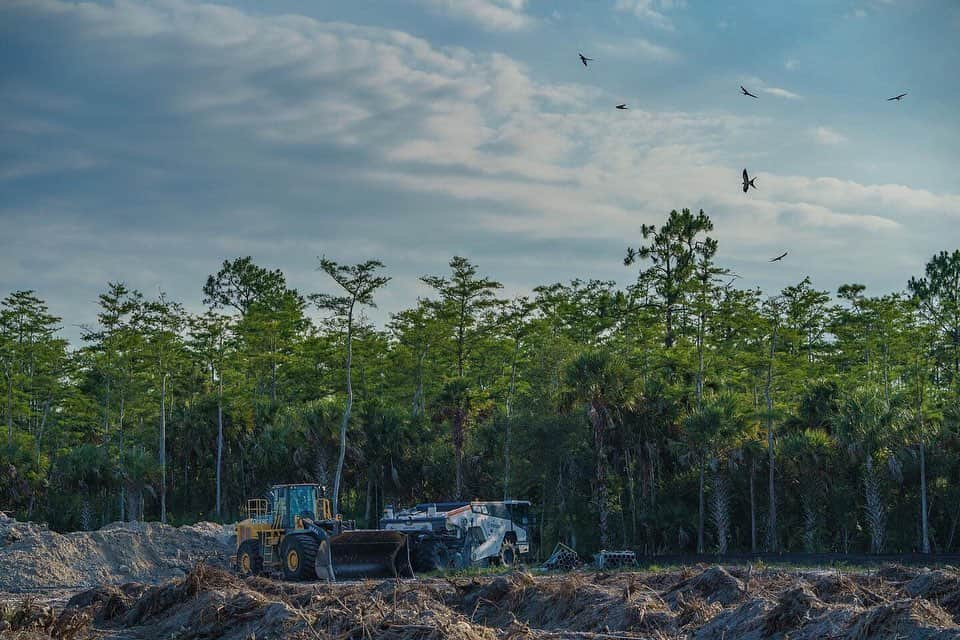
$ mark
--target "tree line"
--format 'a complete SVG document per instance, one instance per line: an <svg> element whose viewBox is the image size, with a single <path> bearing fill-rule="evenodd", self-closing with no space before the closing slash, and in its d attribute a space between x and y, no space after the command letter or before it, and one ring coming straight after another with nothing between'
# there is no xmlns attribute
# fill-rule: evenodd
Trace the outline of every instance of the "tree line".
<svg viewBox="0 0 960 640"><path fill-rule="evenodd" d="M657 225L643 225L640 246L628 249L623 263L637 275L631 286L585 279L539 286L529 295L503 299L500 285L465 257L453 257L445 273L420 278L430 292L377 328L365 315L390 279L382 262L341 263L320 259L316 294L291 289L282 271L263 268L246 256L228 261L201 286L206 311L195 315L164 294L150 298L120 282L108 283L99 299L96 325L83 328L81 344L71 345L59 335L61 322L32 291L14 291L0 303L0 381L6 434L0 445L0 508L63 530L95 528L113 520L156 519L173 522L237 519L246 497L260 495L271 483L308 481L324 485L340 513L372 526L385 505L449 499L517 497L533 501L541 547L562 541L582 549L631 547L645 553L753 551L957 551L960 545L960 249L934 255L922 274L906 274L903 291L874 295L856 282L823 292L807 277L773 295L737 286L737 276L717 262L718 245L709 216L683 209Z"/></svg>

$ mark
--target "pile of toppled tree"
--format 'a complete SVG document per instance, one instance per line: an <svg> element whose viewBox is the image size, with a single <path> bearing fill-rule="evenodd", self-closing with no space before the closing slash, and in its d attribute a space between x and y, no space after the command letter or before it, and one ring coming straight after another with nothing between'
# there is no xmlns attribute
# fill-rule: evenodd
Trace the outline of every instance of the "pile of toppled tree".
<svg viewBox="0 0 960 640"><path fill-rule="evenodd" d="M242 579L218 567L198 564L186 575L152 587L135 583L79 591L61 608L30 599L7 603L0 615L0 633L30 634L21 637L70 639L123 637L230 638L310 638L424 640L470 640L571 638L685 638L708 639L734 638L849 639L960 638L960 572L953 569L924 570L888 567L876 572L847 574L706 566L659 572L580 572L536 577L520 571L498 576L369 581L336 584L279 582L260 577Z"/></svg>

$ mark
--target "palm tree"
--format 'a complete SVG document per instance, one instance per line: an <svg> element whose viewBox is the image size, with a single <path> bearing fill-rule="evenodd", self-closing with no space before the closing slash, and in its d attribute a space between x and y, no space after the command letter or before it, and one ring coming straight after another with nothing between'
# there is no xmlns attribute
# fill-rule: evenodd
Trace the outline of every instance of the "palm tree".
<svg viewBox="0 0 960 640"><path fill-rule="evenodd" d="M903 413L894 405L885 399L882 392L872 388L862 388L849 393L840 401L835 421L835 425L841 440L855 459L864 459L863 476L866 518L870 537L870 548L872 553L880 553L884 545L886 529L886 513L883 501L881 478L877 468L877 460L884 460L891 455L890 448L897 440L904 425Z"/></svg>
<svg viewBox="0 0 960 640"><path fill-rule="evenodd" d="M818 534L820 527L820 518L819 507L824 496L825 486L828 480L829 461L835 450L836 443L825 430L814 428L807 428L802 431L791 433L782 439L781 448L784 459L791 461L794 468L794 482L798 485L803 521L803 539L804 551L811 553L818 550Z"/></svg>
<svg viewBox="0 0 960 640"><path fill-rule="evenodd" d="M595 495L599 516L600 540L601 548L606 548L608 541L608 520L609 510L606 477L607 456L606 451L607 432L619 421L620 411L629 401L629 373L622 361L605 349L583 352L567 365L565 373L566 388L565 403L567 407L585 406L587 417L593 432L595 460Z"/></svg>
<svg viewBox="0 0 960 640"><path fill-rule="evenodd" d="M697 553L704 553L705 496L706 465L717 466L714 491L714 522L718 530L718 541L721 552L725 552L729 526L729 492L723 472L715 458L720 457L726 458L738 438L746 430L747 422L738 406L735 397L725 394L709 400L703 404L699 410L690 414L684 422L684 445L687 457L695 461L699 470L698 503L698 528Z"/></svg>

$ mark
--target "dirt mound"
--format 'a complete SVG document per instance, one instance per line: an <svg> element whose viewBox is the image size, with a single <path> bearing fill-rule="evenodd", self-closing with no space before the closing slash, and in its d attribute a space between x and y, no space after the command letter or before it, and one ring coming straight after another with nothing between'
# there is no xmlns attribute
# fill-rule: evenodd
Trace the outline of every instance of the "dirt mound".
<svg viewBox="0 0 960 640"><path fill-rule="evenodd" d="M764 618L764 629L768 635L800 628L808 621L817 616L826 608L811 589L804 585L790 590L782 595L775 606Z"/></svg>
<svg viewBox="0 0 960 640"><path fill-rule="evenodd" d="M900 582L907 582L911 580L921 573L921 569L895 564L890 564L882 567L877 571L877 575L887 581Z"/></svg>
<svg viewBox="0 0 960 640"><path fill-rule="evenodd" d="M953 615L955 621L960 624L960 572L953 570L934 570L922 573L905 585L904 589L909 596L919 597L934 602Z"/></svg>
<svg viewBox="0 0 960 640"><path fill-rule="evenodd" d="M729 606L742 601L747 593L744 583L739 579L733 576L723 567L712 567L699 574L683 581L669 589L663 597L664 601L674 610L683 602L695 599L702 600L708 603L718 603L724 606Z"/></svg>
<svg viewBox="0 0 960 640"><path fill-rule="evenodd" d="M845 575L829 575L818 578L813 586L813 590L817 597L824 602L832 604L840 604L856 606L872 606L887 602L893 597L889 585L883 583L882 579L872 579L868 576L859 575L855 578Z"/></svg>
<svg viewBox="0 0 960 640"><path fill-rule="evenodd" d="M905 638L920 640L947 638L955 639L960 638L960 629L954 624L950 615L938 606L925 600L902 600L871 609L857 617L846 636L851 640L898 640Z"/></svg>
<svg viewBox="0 0 960 640"><path fill-rule="evenodd" d="M530 627L548 631L594 632L601 631L626 631L668 635L677 633L675 617L655 590L645 585L636 576L616 580L604 579L602 584L587 580L583 576L571 575L538 581L527 574L517 573L507 577L500 577L479 589L466 593L460 608L473 619L487 626L508 627L515 621Z"/></svg>
<svg viewBox="0 0 960 640"><path fill-rule="evenodd" d="M97 622L109 621L126 613L130 608L143 594L147 590L147 586L137 583L127 583L119 587L107 585L88 590L80 593L71 598L66 605L66 609L84 609Z"/></svg>
<svg viewBox="0 0 960 640"><path fill-rule="evenodd" d="M809 584L818 575L765 571L752 572L745 583L719 567L672 572L670 580L661 572L534 576L520 571L498 577L369 581L337 584L280 582L259 577L241 579L219 567L199 564L185 575L154 586L130 584L92 588L73 596L61 612L32 598L0 611L0 635L26 639L147 638L307 639L374 640L662 640L698 639L703 640L833 639L863 640L960 638L960 629L948 613L920 593L947 594L954 574L948 570L913 585L917 595L908 595L906 588L873 575L857 574ZM883 600L875 604L865 604L867 590ZM826 602L820 595L835 597L835 602Z"/></svg>
<svg viewBox="0 0 960 640"><path fill-rule="evenodd" d="M211 523L201 523L178 528L154 522L113 523L97 531L62 534L51 531L42 525L20 522L3 516L0 520L0 591L16 592L26 590L57 588L74 588L134 581L155 582L184 575L198 561L225 566L233 549L229 542L232 532L229 528Z"/></svg>
<svg viewBox="0 0 960 640"><path fill-rule="evenodd" d="M56 614L51 606L28 599L21 602L18 606L0 611L0 637L13 637L25 639L30 637L53 638L60 640L68 640L87 637L92 619L91 614L73 609L68 609Z"/></svg>
<svg viewBox="0 0 960 640"><path fill-rule="evenodd" d="M698 629L692 631L689 637L699 640L726 640L734 638L741 640L759 640L766 637L765 628L765 621L767 616L774 607L773 603L763 598L755 598L738 607L724 610Z"/></svg>

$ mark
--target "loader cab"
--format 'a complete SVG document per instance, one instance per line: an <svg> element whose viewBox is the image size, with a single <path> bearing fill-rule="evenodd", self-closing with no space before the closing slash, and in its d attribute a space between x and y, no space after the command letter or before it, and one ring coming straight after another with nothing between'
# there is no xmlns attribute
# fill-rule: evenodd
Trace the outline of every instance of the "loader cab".
<svg viewBox="0 0 960 640"><path fill-rule="evenodd" d="M514 525L521 527L525 529L530 525L530 515L531 503L526 501L510 501L505 505L509 513L510 519Z"/></svg>
<svg viewBox="0 0 960 640"><path fill-rule="evenodd" d="M267 497L275 528L286 530L302 528L302 518L308 518L312 520L327 520L331 519L329 500L322 497L322 489L316 484L293 484L291 485L276 485L268 492Z"/></svg>

